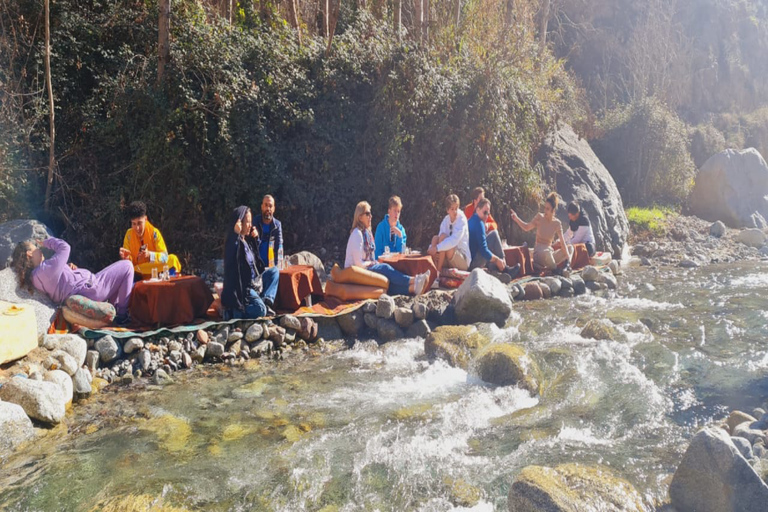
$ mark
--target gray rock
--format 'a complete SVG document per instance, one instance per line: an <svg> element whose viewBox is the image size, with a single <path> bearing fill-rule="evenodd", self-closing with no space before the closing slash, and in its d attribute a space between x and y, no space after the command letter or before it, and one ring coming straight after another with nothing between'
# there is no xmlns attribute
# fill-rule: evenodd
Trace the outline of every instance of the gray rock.
<svg viewBox="0 0 768 512"><path fill-rule="evenodd" d="M471 324L479 322L493 322L500 326L504 326L512 311L512 304L505 286L499 281L480 269L474 269L454 294L455 314L458 321L463 324Z"/></svg>
<svg viewBox="0 0 768 512"><path fill-rule="evenodd" d="M123 349L126 354L130 354L137 350L141 350L144 346L143 341L139 338L131 338L124 343Z"/></svg>
<svg viewBox="0 0 768 512"><path fill-rule="evenodd" d="M406 329L414 322L414 315L412 309L404 307L399 307L395 309L394 314L395 321L401 328Z"/></svg>
<svg viewBox="0 0 768 512"><path fill-rule="evenodd" d="M285 338L285 329L280 327L274 326L270 326L268 339L273 342L273 344L276 348L280 348L284 344Z"/></svg>
<svg viewBox="0 0 768 512"><path fill-rule="evenodd" d="M396 322L391 319L379 318L377 325L377 331L379 340L383 342L387 342L406 337L403 332Z"/></svg>
<svg viewBox="0 0 768 512"><path fill-rule="evenodd" d="M58 424L64 417L67 400L59 384L53 382L39 381L18 377L14 377L4 383L0 390L0 400L17 404L23 408L25 412L30 418L49 424Z"/></svg>
<svg viewBox="0 0 768 512"><path fill-rule="evenodd" d="M364 316L364 321L366 326L370 329L375 330L377 329L378 321L378 317L373 313L365 313Z"/></svg>
<svg viewBox="0 0 768 512"><path fill-rule="evenodd" d="M318 336L327 341L343 339L343 334L336 319L334 318L325 318L321 317L316 319L318 326Z"/></svg>
<svg viewBox="0 0 768 512"><path fill-rule="evenodd" d="M54 360L57 368L62 370L71 376L76 372L79 366L74 358L70 355L62 350L54 350L51 354L47 361ZM51 365L46 363L45 368L51 370Z"/></svg>
<svg viewBox="0 0 768 512"><path fill-rule="evenodd" d="M366 324L364 317L365 315L361 308L346 314L337 317L337 321L340 328L344 335L354 337L358 336L365 326Z"/></svg>
<svg viewBox="0 0 768 512"><path fill-rule="evenodd" d="M768 256L768 245L766 245L762 247L759 251L762 256Z"/></svg>
<svg viewBox="0 0 768 512"><path fill-rule="evenodd" d="M748 440L742 437L736 437L732 436L731 440L736 447L745 459L749 460L753 457L753 453L752 446Z"/></svg>
<svg viewBox="0 0 768 512"><path fill-rule="evenodd" d="M191 368L193 364L192 358L189 353L183 351L181 361L181 366L184 368Z"/></svg>
<svg viewBox="0 0 768 512"><path fill-rule="evenodd" d="M595 236L597 250L610 252L615 258L619 259L629 235L629 226L621 196L611 175L594 152L586 139L579 137L569 125L561 124L559 129L547 137L537 157L538 162L542 164L544 181L550 190L556 190L563 196L556 214L565 227L568 223L566 207L570 201L577 200L588 216Z"/></svg>
<svg viewBox="0 0 768 512"><path fill-rule="evenodd" d="M611 273L602 272L600 275L599 282L602 284L606 285L608 289L613 290L617 289L618 285L617 278Z"/></svg>
<svg viewBox="0 0 768 512"><path fill-rule="evenodd" d="M10 266L13 252L17 244L23 241L43 240L53 236L49 229L43 224L36 220L28 219L19 219L0 224L0 271Z"/></svg>
<svg viewBox="0 0 768 512"><path fill-rule="evenodd" d="M98 369L99 365L99 352L94 350L88 350L86 354L85 363L86 367L93 373Z"/></svg>
<svg viewBox="0 0 768 512"><path fill-rule="evenodd" d="M204 361L206 350L207 345L201 345L196 349L194 350L191 356L192 356L193 361L200 363Z"/></svg>
<svg viewBox="0 0 768 512"><path fill-rule="evenodd" d="M600 277L600 272L595 266L588 265L582 269L581 278L586 282L591 282L598 281Z"/></svg>
<svg viewBox="0 0 768 512"><path fill-rule="evenodd" d="M364 304L362 308L365 313L370 313L375 314L377 305L377 301L369 300L364 303Z"/></svg>
<svg viewBox="0 0 768 512"><path fill-rule="evenodd" d="M72 378L74 395L75 399L80 399L87 398L92 393L92 377L88 370L80 368Z"/></svg>
<svg viewBox="0 0 768 512"><path fill-rule="evenodd" d="M766 244L766 235L762 229L754 228L749 228L741 231L736 235L735 240L741 243L754 248L760 248Z"/></svg>
<svg viewBox="0 0 768 512"><path fill-rule="evenodd" d="M700 267L698 263L690 259L683 259L678 263L678 267L691 269Z"/></svg>
<svg viewBox="0 0 768 512"><path fill-rule="evenodd" d="M552 296L558 295L562 287L562 284L560 280L554 277L542 277L542 282L548 286L550 290Z"/></svg>
<svg viewBox="0 0 768 512"><path fill-rule="evenodd" d="M672 506L681 511L711 512L740 511L764 511L768 498L768 488L734 444L726 431L716 427L709 427L700 431L695 435L673 477L669 490Z"/></svg>
<svg viewBox="0 0 768 512"><path fill-rule="evenodd" d="M35 432L31 421L22 407L16 404L7 402L0 401L0 461L4 455L14 450L20 445L35 438Z"/></svg>
<svg viewBox="0 0 768 512"><path fill-rule="evenodd" d="M611 260L609 264L609 268L614 276L617 276L621 274L621 266L619 261L617 260Z"/></svg>
<svg viewBox="0 0 768 512"><path fill-rule="evenodd" d="M471 371L484 381L489 383L503 386L516 385L534 394L538 394L538 366L526 353L521 347L510 343L491 343L480 350L471 365Z"/></svg>
<svg viewBox="0 0 768 512"><path fill-rule="evenodd" d="M396 306L393 298L388 295L384 294L379 297L376 306L376 316L380 318L388 319L392 317Z"/></svg>
<svg viewBox="0 0 768 512"><path fill-rule="evenodd" d="M405 335L409 338L425 338L431 333L431 329L427 321L423 319L415 321L407 330Z"/></svg>
<svg viewBox="0 0 768 512"><path fill-rule="evenodd" d="M213 341L215 341L222 345L225 345L227 340L229 336L230 328L229 326L224 326L215 333L213 337Z"/></svg>
<svg viewBox="0 0 768 512"><path fill-rule="evenodd" d="M153 384L163 386L168 384L173 383L173 379L162 369L157 369L153 377L152 382Z"/></svg>
<svg viewBox="0 0 768 512"><path fill-rule="evenodd" d="M181 351L182 349L182 344L180 341L176 340L169 340L167 343L167 347L169 352L177 351Z"/></svg>
<svg viewBox="0 0 768 512"><path fill-rule="evenodd" d="M106 335L97 341L94 346L96 350L99 354L101 363L107 364L115 360L119 355L120 350L118 345L110 335Z"/></svg>
<svg viewBox="0 0 768 512"><path fill-rule="evenodd" d="M253 358L257 358L264 354L268 353L272 350L273 346L272 341L264 340L251 348L249 354Z"/></svg>
<svg viewBox="0 0 768 512"><path fill-rule="evenodd" d="M206 346L205 357L206 359L217 358L221 358L225 351L225 348L223 344L218 342L209 342Z"/></svg>
<svg viewBox="0 0 768 512"><path fill-rule="evenodd" d="M577 276L573 276L575 277L571 277L571 280L573 287L574 294L577 296L582 295L586 293L586 284L583 279Z"/></svg>
<svg viewBox="0 0 768 512"><path fill-rule="evenodd" d="M264 329L261 323L255 322L248 328L245 334L245 339L247 343L252 343L262 338Z"/></svg>
<svg viewBox="0 0 768 512"><path fill-rule="evenodd" d="M756 443L759 440L765 440L765 431L755 428L757 423L745 423L747 422L736 425L731 436L745 438L751 445Z"/></svg>
<svg viewBox="0 0 768 512"><path fill-rule="evenodd" d="M303 251L292 255L287 258L291 265L304 265L313 267L318 276L323 283L326 281L327 277L323 263L319 257L312 253L307 251Z"/></svg>
<svg viewBox="0 0 768 512"><path fill-rule="evenodd" d="M147 372L150 367L152 360L151 352L146 349L142 349L138 354L137 358L137 362L139 367L143 372ZM205 346L201 346L204 353L205 349Z"/></svg>
<svg viewBox="0 0 768 512"><path fill-rule="evenodd" d="M44 336L47 332L55 315L57 307L46 295L37 291L31 293L25 288L20 288L15 274L11 268L6 268L0 271L0 300L12 303L30 306L34 309L37 326L37 333L38 337Z"/></svg>
<svg viewBox="0 0 768 512"><path fill-rule="evenodd" d="M280 319L280 324L283 328L290 329L297 331L301 329L301 325L299 319L292 315L285 315Z"/></svg>
<svg viewBox="0 0 768 512"><path fill-rule="evenodd" d="M751 148L741 151L728 149L713 156L707 160L696 175L694 187L689 198L690 209L693 214L708 221L720 221L733 228L766 228L768 215L768 165L756 149Z"/></svg>
<svg viewBox="0 0 768 512"><path fill-rule="evenodd" d="M61 350L67 353L74 358L77 366L79 367L83 365L85 361L87 350L87 342L80 336L73 334L45 334L43 341L43 346L49 350Z"/></svg>
<svg viewBox="0 0 768 512"><path fill-rule="evenodd" d="M426 304L419 302L415 302L412 306L413 315L416 320L421 320L426 319L428 313L428 309Z"/></svg>
<svg viewBox="0 0 768 512"><path fill-rule="evenodd" d="M571 279L563 277L559 277L559 279L561 287L561 292L563 289L572 290L573 288L573 283Z"/></svg>
<svg viewBox="0 0 768 512"><path fill-rule="evenodd" d="M61 370L54 370L46 372L43 379L46 382L51 382L57 384L62 392L66 403L72 402L73 396L73 385L72 376Z"/></svg>
<svg viewBox="0 0 768 512"><path fill-rule="evenodd" d="M720 238L726 234L726 227L723 222L718 220L711 225L709 232L710 236L712 236L716 238Z"/></svg>

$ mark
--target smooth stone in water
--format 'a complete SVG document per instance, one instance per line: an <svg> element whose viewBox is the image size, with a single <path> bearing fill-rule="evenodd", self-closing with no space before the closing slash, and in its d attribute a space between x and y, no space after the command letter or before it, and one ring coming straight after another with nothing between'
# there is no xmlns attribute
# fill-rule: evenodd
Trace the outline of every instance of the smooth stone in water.
<svg viewBox="0 0 768 512"><path fill-rule="evenodd" d="M395 321L401 328L406 329L413 323L414 319L414 315L412 309L407 308L403 307L397 307L394 312Z"/></svg>
<svg viewBox="0 0 768 512"><path fill-rule="evenodd" d="M599 281L602 284L606 285L609 290L615 290L618 286L618 282L615 276L611 273L607 273L603 272L600 276Z"/></svg>
<svg viewBox="0 0 768 512"><path fill-rule="evenodd" d="M49 424L58 424L65 416L67 399L59 384L53 382L39 381L18 377L14 377L4 383L0 390L0 399L21 406L30 418Z"/></svg>
<svg viewBox="0 0 768 512"><path fill-rule="evenodd" d="M139 338L131 338L124 344L123 349L126 354L130 354L137 350L143 349L144 345L143 341Z"/></svg>
<svg viewBox="0 0 768 512"><path fill-rule="evenodd" d="M581 277L585 282L596 281L600 278L600 272L595 266L588 265L582 269Z"/></svg>
<svg viewBox="0 0 768 512"><path fill-rule="evenodd" d="M430 360L443 359L452 366L468 370L470 361L477 352L491 342L490 338L479 331L475 325L463 325L461 326L439 326L426 337L425 344L425 353Z"/></svg>
<svg viewBox="0 0 768 512"><path fill-rule="evenodd" d="M529 282L524 284L524 289L523 298L528 301L539 300L544 297L544 293L539 283L537 282Z"/></svg>
<svg viewBox="0 0 768 512"><path fill-rule="evenodd" d="M620 339L619 333L610 321L602 319L590 319L580 333L583 338L591 338L597 340L616 340Z"/></svg>
<svg viewBox="0 0 768 512"><path fill-rule="evenodd" d="M86 369L80 368L76 373L72 379L73 384L74 398L81 399L90 396L92 389L91 382L92 384L92 378L90 373Z"/></svg>
<svg viewBox="0 0 768 512"><path fill-rule="evenodd" d="M542 277L542 282L546 284L549 288L552 296L558 295L562 287L562 284L560 279L553 277Z"/></svg>
<svg viewBox="0 0 768 512"><path fill-rule="evenodd" d="M609 268L614 276L618 276L621 272L621 269L619 261L615 260L611 260L609 264Z"/></svg>
<svg viewBox="0 0 768 512"><path fill-rule="evenodd" d="M502 326L506 323L512 312L513 305L506 288L500 281L494 278L482 269L474 269L464 281L455 293L453 298L455 315L458 322L462 324L483 323L492 322Z"/></svg>
<svg viewBox="0 0 768 512"><path fill-rule="evenodd" d="M538 366L521 347L510 343L491 343L480 350L472 364L472 370L482 381L502 386L517 385L533 394L538 394L538 383L537 378Z"/></svg>
<svg viewBox="0 0 768 512"><path fill-rule="evenodd" d="M154 375L152 380L153 384L163 386L172 383L173 379L162 369L157 369Z"/></svg>
<svg viewBox="0 0 768 512"><path fill-rule="evenodd" d="M8 402L0 401L0 456L6 453L9 453L23 443L33 439L35 436L34 428L30 419L20 405Z"/></svg>
<svg viewBox="0 0 768 512"><path fill-rule="evenodd" d="M431 330L426 320L422 319L415 322L407 329L406 336L409 338L426 338L430 334Z"/></svg>
<svg viewBox="0 0 768 512"><path fill-rule="evenodd" d="M117 359L120 350L118 345L110 335L106 335L97 341L94 346L100 357L100 362L107 364Z"/></svg>
<svg viewBox="0 0 768 512"><path fill-rule="evenodd" d="M404 333L397 323L391 319L379 318L377 324L377 330L380 341L386 342L396 340L404 337Z"/></svg>
<svg viewBox="0 0 768 512"><path fill-rule="evenodd" d="M679 267L684 268L691 269L700 267L699 266L699 264L694 261L690 259L682 259L678 264Z"/></svg>
<svg viewBox="0 0 768 512"><path fill-rule="evenodd" d="M251 325L247 330L245 334L245 338L246 342L251 343L255 342L262 338L264 329L261 323L257 322Z"/></svg>
<svg viewBox="0 0 768 512"><path fill-rule="evenodd" d="M337 317L338 324L342 331L346 336L357 337L366 325L364 317L366 314L360 309Z"/></svg>
<svg viewBox="0 0 768 512"><path fill-rule="evenodd" d="M393 298L386 294L382 294L379 298L376 304L376 316L380 318L388 319L392 317L394 313L395 307L395 303Z"/></svg>

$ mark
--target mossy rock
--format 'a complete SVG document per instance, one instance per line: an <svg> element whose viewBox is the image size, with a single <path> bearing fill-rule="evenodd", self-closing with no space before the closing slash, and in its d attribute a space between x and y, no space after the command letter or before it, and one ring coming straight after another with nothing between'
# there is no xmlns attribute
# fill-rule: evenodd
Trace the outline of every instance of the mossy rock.
<svg viewBox="0 0 768 512"><path fill-rule="evenodd" d="M430 360L441 359L446 361L452 366L468 370L473 354L490 343L490 339L484 335L474 326L440 326L430 333L425 342L425 352Z"/></svg>
<svg viewBox="0 0 768 512"><path fill-rule="evenodd" d="M620 335L617 329L609 321L596 319L590 319L580 333L583 338L591 338L597 340L620 340Z"/></svg>
<svg viewBox="0 0 768 512"><path fill-rule="evenodd" d="M133 494L109 498L101 501L90 510L93 512L97 511L102 512L182 512L188 510L185 508L179 508L164 504L164 498L148 495L139 495Z"/></svg>
<svg viewBox="0 0 768 512"><path fill-rule="evenodd" d="M139 426L141 430L154 433L157 437L158 446L162 449L170 453L175 453L186 452L190 450L190 440L192 436L192 430L187 420L169 414L165 414L161 416L151 418Z"/></svg>
<svg viewBox="0 0 768 512"><path fill-rule="evenodd" d="M516 385L533 393L538 393L539 369L535 361L528 356L524 349L511 343L493 343L481 348L472 364L472 371L482 380L489 383L503 386Z"/></svg>
<svg viewBox="0 0 768 512"><path fill-rule="evenodd" d="M475 507L482 497L482 492L479 488L468 483L462 479L455 479L447 478L444 483L449 487L450 500L455 506L468 508Z"/></svg>
<svg viewBox="0 0 768 512"><path fill-rule="evenodd" d="M595 466L586 466L578 464L565 464L552 468L537 466L528 466L522 470L510 488L508 499L509 512L578 512L586 510L593 510L623 512L644 512L648 510L637 490L627 481L616 476L606 468Z"/></svg>

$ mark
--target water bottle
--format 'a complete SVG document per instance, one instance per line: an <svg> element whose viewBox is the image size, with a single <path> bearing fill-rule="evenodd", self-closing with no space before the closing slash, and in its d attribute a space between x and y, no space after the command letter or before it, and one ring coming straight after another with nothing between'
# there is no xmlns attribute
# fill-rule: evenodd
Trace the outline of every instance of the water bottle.
<svg viewBox="0 0 768 512"><path fill-rule="evenodd" d="M271 267L270 268L274 266L274 240L270 240L269 242L268 251L268 267Z"/></svg>
<svg viewBox="0 0 768 512"><path fill-rule="evenodd" d="M282 245L281 245L278 250L278 268L281 270L285 269L284 268L284 254Z"/></svg>

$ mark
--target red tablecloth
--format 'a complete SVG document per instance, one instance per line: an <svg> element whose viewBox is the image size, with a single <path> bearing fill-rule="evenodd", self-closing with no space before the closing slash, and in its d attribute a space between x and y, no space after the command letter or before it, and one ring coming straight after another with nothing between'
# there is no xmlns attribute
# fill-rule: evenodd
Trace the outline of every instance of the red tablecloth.
<svg viewBox="0 0 768 512"><path fill-rule="evenodd" d="M520 263L521 268L519 277L521 277L534 274L533 261L528 247L519 246L517 247L511 247L504 249L505 258L507 266L513 266Z"/></svg>
<svg viewBox="0 0 768 512"><path fill-rule="evenodd" d="M323 289L319 277L313 267L304 265L294 265L280 271L279 276L279 281L278 292L276 300L276 306L278 310L288 310L293 312L300 308L305 298L310 295L323 296Z"/></svg>
<svg viewBox="0 0 768 512"><path fill-rule="evenodd" d="M428 291L431 287L434 281L440 276L431 256L427 255L405 255L396 253L389 256L379 258L379 262L391 265L395 269L409 276L415 276L428 270L430 271L430 279L425 290Z"/></svg>
<svg viewBox="0 0 768 512"><path fill-rule="evenodd" d="M178 276L166 282L162 281L155 282L141 281L135 284L130 299L129 305L130 315L132 319L146 325L174 325L191 323L197 318L205 318L208 308L213 301L213 296L203 279L196 276Z"/></svg>

